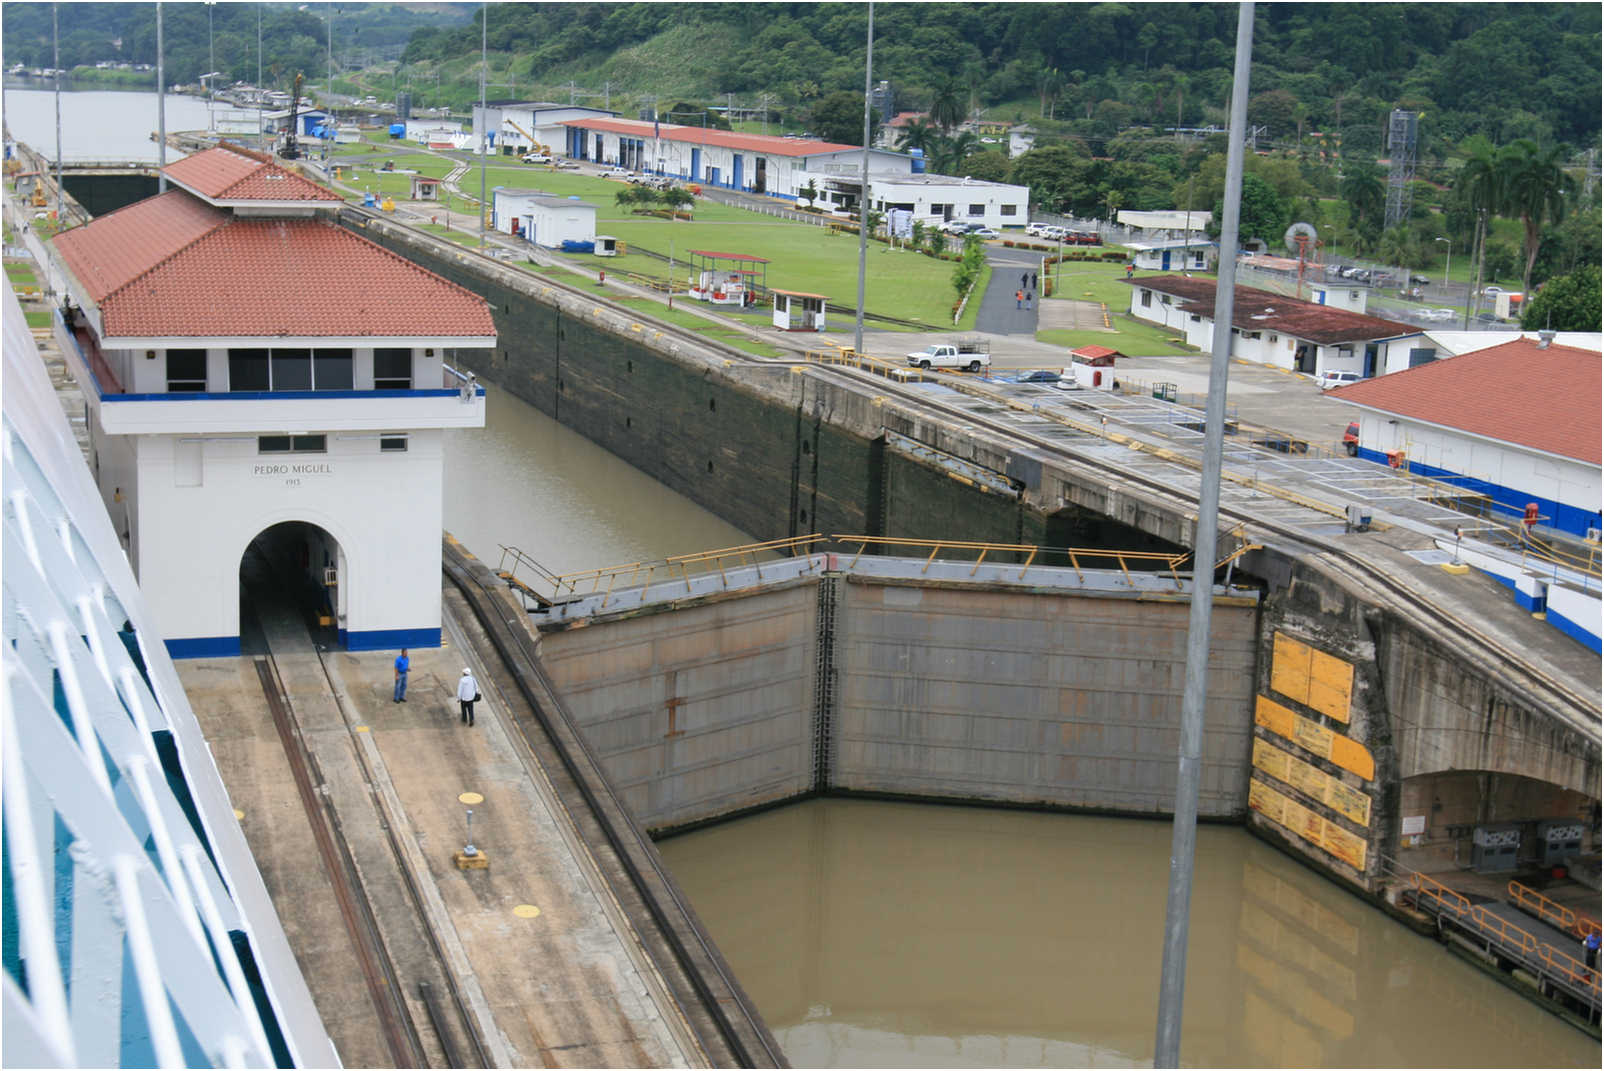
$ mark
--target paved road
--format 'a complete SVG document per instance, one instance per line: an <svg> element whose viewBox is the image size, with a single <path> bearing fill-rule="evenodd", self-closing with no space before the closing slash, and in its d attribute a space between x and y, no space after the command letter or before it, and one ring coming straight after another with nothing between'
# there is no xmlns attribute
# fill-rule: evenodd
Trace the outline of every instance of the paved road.
<svg viewBox="0 0 1604 1071"><path fill-rule="evenodd" d="M994 247L987 250L987 259L992 268L990 283L984 294L980 296L981 304L975 323L976 330L989 333L1034 335L1037 328L1037 306L1039 302L1039 290L1026 287L1028 308L1020 308L1016 299L1024 274L1037 270L1038 255Z"/></svg>

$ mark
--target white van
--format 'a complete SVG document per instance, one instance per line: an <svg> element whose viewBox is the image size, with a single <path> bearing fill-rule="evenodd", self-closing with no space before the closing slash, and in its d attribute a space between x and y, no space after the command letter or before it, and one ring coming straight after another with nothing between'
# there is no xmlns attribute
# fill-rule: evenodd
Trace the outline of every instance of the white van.
<svg viewBox="0 0 1604 1071"><path fill-rule="evenodd" d="M1361 381L1364 377L1357 372L1347 371L1327 370L1317 374L1316 383L1321 390L1327 390L1337 387L1344 386Z"/></svg>

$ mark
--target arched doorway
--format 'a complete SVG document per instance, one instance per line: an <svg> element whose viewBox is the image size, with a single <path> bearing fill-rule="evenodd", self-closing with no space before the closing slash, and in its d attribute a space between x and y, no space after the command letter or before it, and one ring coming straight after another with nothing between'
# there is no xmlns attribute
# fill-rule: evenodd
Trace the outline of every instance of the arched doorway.
<svg viewBox="0 0 1604 1071"><path fill-rule="evenodd" d="M252 540L241 557L239 576L241 654L267 654L270 639L305 633L320 647L341 646L345 609L341 580L345 567L344 552L337 540L323 528L307 522L289 521L271 525Z"/></svg>

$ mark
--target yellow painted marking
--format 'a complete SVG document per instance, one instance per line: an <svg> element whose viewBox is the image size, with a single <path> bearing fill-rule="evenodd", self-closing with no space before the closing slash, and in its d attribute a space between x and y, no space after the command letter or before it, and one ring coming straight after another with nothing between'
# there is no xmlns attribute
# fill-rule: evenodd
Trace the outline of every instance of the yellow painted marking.
<svg viewBox="0 0 1604 1071"><path fill-rule="evenodd" d="M245 819L245 812L236 808L233 813L237 821Z"/></svg>
<svg viewBox="0 0 1604 1071"><path fill-rule="evenodd" d="M1371 812L1370 797L1264 739L1254 739L1251 764L1277 780L1296 788L1360 825L1369 827Z"/></svg>
<svg viewBox="0 0 1604 1071"><path fill-rule="evenodd" d="M467 791L462 793L457 797L460 803L467 805L476 805L483 802L484 798L481 794L471 791Z"/></svg>
<svg viewBox="0 0 1604 1071"><path fill-rule="evenodd" d="M513 914L520 918L533 918L537 917L541 914L541 910L536 906L528 904L521 904L513 907Z"/></svg>
<svg viewBox="0 0 1604 1071"><path fill-rule="evenodd" d="M360 733L365 733L370 731L368 726L364 725L361 725L354 727L354 731Z"/></svg>
<svg viewBox="0 0 1604 1071"><path fill-rule="evenodd" d="M1317 650L1278 631L1273 639L1272 688L1281 694L1346 724L1350 719L1353 678L1353 665L1344 660Z"/></svg>
<svg viewBox="0 0 1604 1071"><path fill-rule="evenodd" d="M1368 846L1363 839L1332 823L1262 782L1255 780L1250 783L1249 808L1359 870L1364 870Z"/></svg>
<svg viewBox="0 0 1604 1071"><path fill-rule="evenodd" d="M1255 723L1273 733L1291 741L1320 757L1324 758L1368 781L1374 779L1374 758L1363 745L1345 736L1334 733L1329 729L1262 695L1257 697L1255 712Z"/></svg>

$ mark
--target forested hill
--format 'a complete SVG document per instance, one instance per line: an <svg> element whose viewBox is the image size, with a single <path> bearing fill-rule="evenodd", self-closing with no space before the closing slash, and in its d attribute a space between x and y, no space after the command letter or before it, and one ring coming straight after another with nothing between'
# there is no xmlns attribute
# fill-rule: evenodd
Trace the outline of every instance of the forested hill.
<svg viewBox="0 0 1604 1071"><path fill-rule="evenodd" d="M1477 132L1498 143L1520 136L1583 147L1597 142L1601 88L1600 6L1595 3L1258 4L1254 45L1255 120L1279 138L1303 131L1341 131L1347 148L1379 150L1384 116L1399 104L1425 113L1424 135L1454 142ZM1048 114L1071 122L1083 136L1106 136L1130 124L1199 125L1225 119L1237 8L1227 4L877 3L874 76L894 83L898 109L925 109L949 76L958 80L972 107L1009 109L1001 118L1036 120ZM593 90L609 79L615 92L692 96L771 94L778 106L795 106L832 91L862 89L867 6L841 3L583 3L491 5L488 44L496 53L519 55L513 72L548 86L572 80ZM478 18L469 27L418 30L404 54L408 62L449 60L479 49Z"/></svg>

